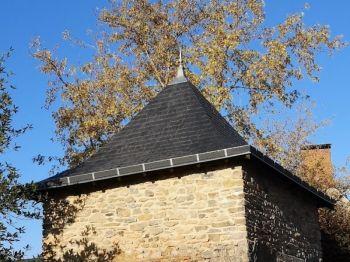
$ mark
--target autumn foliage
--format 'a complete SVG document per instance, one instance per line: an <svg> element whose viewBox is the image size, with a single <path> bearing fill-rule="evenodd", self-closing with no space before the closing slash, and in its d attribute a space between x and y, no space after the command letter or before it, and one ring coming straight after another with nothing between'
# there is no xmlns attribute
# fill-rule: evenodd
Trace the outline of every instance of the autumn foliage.
<svg viewBox="0 0 350 262"><path fill-rule="evenodd" d="M56 124L57 137L66 150L63 161L73 167L89 156L143 107L150 99L173 79L177 67L179 47L182 47L186 74L189 78L219 110L226 113L227 117L246 138L263 139L265 134L252 119L262 110L271 111L276 103L291 107L301 96L300 92L292 85L293 81L308 77L317 81L317 73L320 69L316 61L317 54L321 51L332 51L344 45L338 37L331 39L328 27L320 25L308 27L303 24L303 15L299 13L288 16L285 21L272 27L265 26L264 2L260 0L228 1L156 1L135 0L112 2L110 7L101 11L98 19L102 25L101 32L94 36L94 43L85 43L72 37L67 30L63 35L64 39L72 42L83 48L93 48L94 54L88 62L78 65L70 64L67 57L58 58L54 51L43 47L39 40L33 41L33 56L41 62L41 71L50 77L47 100L47 106L52 105L58 97L61 105L53 114Z"/></svg>

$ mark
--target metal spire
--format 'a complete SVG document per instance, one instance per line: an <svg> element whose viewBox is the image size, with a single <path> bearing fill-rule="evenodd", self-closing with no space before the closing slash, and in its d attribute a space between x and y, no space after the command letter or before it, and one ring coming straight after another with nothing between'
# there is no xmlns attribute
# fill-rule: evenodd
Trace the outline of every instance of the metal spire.
<svg viewBox="0 0 350 262"><path fill-rule="evenodd" d="M172 80L170 84L174 84L186 82L188 81L184 73L182 62L182 49L180 46L179 51L179 68L178 66L176 77Z"/></svg>

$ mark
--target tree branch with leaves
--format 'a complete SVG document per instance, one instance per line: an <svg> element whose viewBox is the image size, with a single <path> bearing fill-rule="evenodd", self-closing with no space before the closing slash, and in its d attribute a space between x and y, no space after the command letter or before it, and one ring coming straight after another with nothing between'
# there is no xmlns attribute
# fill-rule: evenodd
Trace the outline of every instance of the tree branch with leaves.
<svg viewBox="0 0 350 262"><path fill-rule="evenodd" d="M263 130L259 130L252 118L262 111L262 106L269 110L279 103L289 108L301 97L298 89L293 86L294 81L307 77L317 81L317 72L321 69L316 61L317 55L323 51L331 52L344 46L340 37L331 38L329 28L322 25L304 26L302 13L290 15L282 22L272 27L266 27L265 22L264 2L260 0L242 0L236 1L214 0L204 2L192 0L180 1L158 1L134 0L132 1L113 1L108 8L101 10L99 17L101 30L93 39L94 44L86 44L71 37L68 31L64 31L64 39L73 42L84 49L93 46L94 54L89 62L79 65L70 65L67 57L61 58L55 57L55 51L43 47L39 40L33 42L33 56L41 62L41 71L50 77L47 101L49 106L59 98L59 109L53 113L57 128L56 132L58 140L62 143L66 151L63 161L70 166L75 166L95 152L113 133L117 131L147 103L152 97L169 83L175 74L178 61L178 47L183 49L186 74L189 78L219 110L227 112L228 118L238 131L248 139L254 139L264 136ZM237 103L242 96L247 98L244 103Z"/></svg>
<svg viewBox="0 0 350 262"><path fill-rule="evenodd" d="M11 51L0 57L0 261L17 261L22 258L25 250L19 250L14 247L14 243L20 240L20 235L26 231L23 226L18 225L18 218L39 218L40 211L32 199L37 198L35 194L35 186L33 183L24 185L19 182L20 175L17 169L12 165L1 159L8 150L18 150L19 146L13 143L15 138L25 133L31 127L28 125L22 128L14 128L12 123L14 115L17 113L18 109L14 104L8 89L15 88L7 82L11 74L5 70L5 61L10 55Z"/></svg>

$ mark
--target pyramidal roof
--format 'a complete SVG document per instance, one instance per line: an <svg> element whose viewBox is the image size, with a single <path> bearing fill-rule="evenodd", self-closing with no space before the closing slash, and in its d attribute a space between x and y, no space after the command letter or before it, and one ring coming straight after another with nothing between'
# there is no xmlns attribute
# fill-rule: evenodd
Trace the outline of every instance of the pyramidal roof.
<svg viewBox="0 0 350 262"><path fill-rule="evenodd" d="M212 151L246 145L248 144L244 140L204 97L198 89L187 81L169 85L163 90L118 133L113 136L104 146L99 149L97 153L85 161L77 167L63 172L58 176L71 176L145 163Z"/></svg>

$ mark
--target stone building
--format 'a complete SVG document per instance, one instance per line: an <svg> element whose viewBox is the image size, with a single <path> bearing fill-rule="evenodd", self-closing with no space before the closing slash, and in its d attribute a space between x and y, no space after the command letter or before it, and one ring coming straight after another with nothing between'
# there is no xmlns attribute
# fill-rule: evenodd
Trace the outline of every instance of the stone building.
<svg viewBox="0 0 350 262"><path fill-rule="evenodd" d="M333 200L301 180L248 144L183 75L179 69L177 78L154 98L128 125L115 135L93 156L80 165L41 182L41 190L48 192L48 199L44 204L44 253L47 259L67 261L79 257L95 256L96 260L105 261L113 257L113 261L322 261L321 235L318 223L318 207L333 207Z"/></svg>

